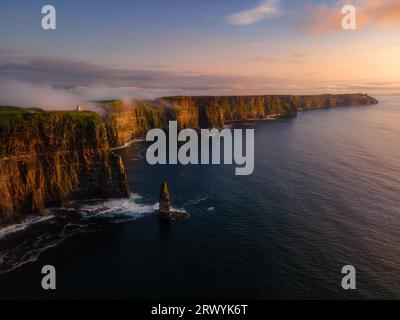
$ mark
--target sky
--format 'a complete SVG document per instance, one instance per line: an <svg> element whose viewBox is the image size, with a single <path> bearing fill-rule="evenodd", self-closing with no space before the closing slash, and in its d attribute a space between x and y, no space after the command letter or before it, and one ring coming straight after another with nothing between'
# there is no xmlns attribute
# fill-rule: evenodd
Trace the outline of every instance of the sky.
<svg viewBox="0 0 400 320"><path fill-rule="evenodd" d="M2 0L0 4L0 104L28 106L48 105L65 107L83 101L102 99L139 99L173 95L310 94L363 92L371 94L400 93L400 0L173 0L85 0L52 0L42 1ZM345 30L341 27L342 7L351 3L357 10L357 30ZM47 4L53 5L56 10L56 30L42 30L42 7Z"/></svg>

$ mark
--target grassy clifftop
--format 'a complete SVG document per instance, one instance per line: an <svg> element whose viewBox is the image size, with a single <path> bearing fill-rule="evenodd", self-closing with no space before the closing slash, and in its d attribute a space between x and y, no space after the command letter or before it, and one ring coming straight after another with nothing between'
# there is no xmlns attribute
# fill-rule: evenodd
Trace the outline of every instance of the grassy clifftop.
<svg viewBox="0 0 400 320"><path fill-rule="evenodd" d="M14 114L27 113L43 112L44 110L40 108L22 108L14 106L0 106L0 115Z"/></svg>

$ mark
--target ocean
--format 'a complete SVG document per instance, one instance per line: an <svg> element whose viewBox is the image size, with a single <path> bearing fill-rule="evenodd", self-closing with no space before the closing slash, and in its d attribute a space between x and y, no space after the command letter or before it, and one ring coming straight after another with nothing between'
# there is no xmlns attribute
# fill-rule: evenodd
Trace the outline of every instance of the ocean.
<svg viewBox="0 0 400 320"><path fill-rule="evenodd" d="M251 176L236 176L234 165L151 166L145 161L143 143L132 144L129 148L118 150L126 165L129 184L133 193L132 198L76 203L61 210L75 212L69 217L51 215L45 218L31 219L22 224L0 231L0 298L149 299L400 299L400 96L378 96L379 105L302 111L297 117L271 121L250 122L242 127L255 129L255 170ZM190 219L161 224L155 216L160 183L168 181L174 208L190 213ZM41 267L48 264L55 266L57 273L57 290L45 291L41 288ZM357 289L348 291L341 289L342 269L346 265L353 265L357 272Z"/></svg>

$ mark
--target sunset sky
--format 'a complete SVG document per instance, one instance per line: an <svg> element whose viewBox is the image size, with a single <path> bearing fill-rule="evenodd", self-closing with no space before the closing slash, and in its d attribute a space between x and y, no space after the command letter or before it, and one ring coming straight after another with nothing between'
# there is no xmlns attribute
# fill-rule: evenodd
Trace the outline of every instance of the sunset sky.
<svg viewBox="0 0 400 320"><path fill-rule="evenodd" d="M291 94L365 92L371 94L400 92L400 0L324 1L300 0L266 0L150 0L78 1L74 0L26 1L9 1L0 2L0 104L69 104L77 100L115 98L148 98L167 95L254 94ZM358 9L356 32L341 29L341 6L351 3ZM45 31L41 28L41 9L44 4L53 4L57 11L57 30Z"/></svg>

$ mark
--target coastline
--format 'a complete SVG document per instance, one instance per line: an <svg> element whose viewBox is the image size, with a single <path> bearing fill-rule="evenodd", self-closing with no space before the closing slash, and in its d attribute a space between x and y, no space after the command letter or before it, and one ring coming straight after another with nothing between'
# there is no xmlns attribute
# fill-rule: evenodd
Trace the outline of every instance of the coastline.
<svg viewBox="0 0 400 320"><path fill-rule="evenodd" d="M109 113L105 119L92 112L43 112L23 115L22 119L11 116L11 122L0 122L0 129L12 132L12 128L21 126L21 131L11 139L4 140L5 145L13 143L0 154L0 159L5 179L8 175L24 193L22 197L16 198L8 185L3 183L4 189L0 199L0 215L3 221L19 221L28 214L39 214L49 207L57 207L69 200L118 197L129 195L124 164L120 156L112 152L143 141L146 128L151 130L160 119L161 129L165 125L159 117L161 112L164 118L170 111L169 107L160 110L146 106L142 109L130 109L118 103L119 108ZM307 110L325 108L327 103L339 106L368 105L378 103L376 99L367 95L355 94L353 95L275 96L202 97L179 97L161 98L159 104L168 101L179 104L179 111L174 117L180 128L222 128L251 121L267 121L295 117L302 104L308 105ZM45 140L37 130L33 122L29 122L29 117L40 123L46 119L51 119L52 123L44 134L54 137L53 145L47 146ZM35 179L28 179L29 185L24 185L24 171L20 171L17 165L19 159L25 163L31 177L39 175L42 180L39 187ZM44 157L50 158L46 161L54 162L54 168L43 165L39 161L40 167L32 163L31 159ZM220 106L212 108L214 102L229 103L224 109ZM158 110L156 114L142 113L148 118L136 118L142 112L154 112ZM24 147L22 153L16 146L23 143ZM62 131L61 138L51 132ZM56 169L62 165L70 171ZM207 122L201 120L202 115L207 115ZM220 115L224 114L221 118L212 112L218 111ZM54 177L53 169L59 174ZM142 123L143 127L138 127L138 123ZM324 106L318 108L318 103ZM34 140L34 144L27 143ZM49 188L42 187L49 184Z"/></svg>
<svg viewBox="0 0 400 320"><path fill-rule="evenodd" d="M381 131L383 120L393 116L398 107L382 103L382 108L341 108L332 112L309 112L293 121L282 120L276 123L257 122L256 147L258 151L257 169L252 177L233 179L231 167L195 166L148 167L145 160L131 161L137 150L143 150L136 145L121 150L132 189L141 194L143 198L134 202L111 201L101 211L105 213L90 220L75 220L69 215L66 233L59 232L46 243L46 222L18 235L34 245L36 239L43 239L39 246L27 248L35 254L50 246L36 261L25 264L17 270L0 275L0 283L7 289L12 285L22 289L13 291L16 296L23 293L30 276L48 262L67 266L59 274L60 287L55 296L91 298L121 296L132 297L179 297L186 294L196 297L207 294L213 289L210 297L281 297L290 289L294 298L305 298L318 296L308 288L325 288L337 278L330 272L345 257L349 257L371 276L379 276L383 256L396 249L394 239L398 238L396 219L395 190L388 188L388 184L374 184L375 179L382 179L391 184L395 182L391 177L395 176L397 153L389 147L396 141L398 129L395 120L391 122L392 131ZM178 208L184 208L191 216L190 220L173 222L168 226L159 223L154 214L161 181L168 181L171 188L173 201ZM389 281L384 281L378 292L361 286L357 296L393 297ZM158 276L160 269L175 277L180 290L169 287L169 277L164 281ZM343 297L339 284L337 292L332 290L318 291L322 298ZM18 247L5 258L16 258L28 255L24 247ZM87 290L78 292L77 285L84 280L93 283ZM104 205L102 201L85 208L92 213ZM370 248L388 247L387 251L365 251L366 240ZM394 270L396 261L385 260L385 269ZM199 269L207 274L207 280L199 280ZM375 147L389 148L385 157L380 157L382 150ZM363 268L367 254L373 263ZM315 280L315 263L318 259L318 281ZM239 285L243 289L237 293L230 288ZM73 276L79 280L71 283L64 280ZM138 221L128 215L137 212ZM194 290L187 282L194 283L198 289ZM371 231L381 237L369 237ZM362 228L368 220L370 228ZM223 267L227 265L232 266L228 272ZM59 217L48 226L52 228ZM388 134L383 142L381 134ZM79 258L70 259L71 254Z"/></svg>

